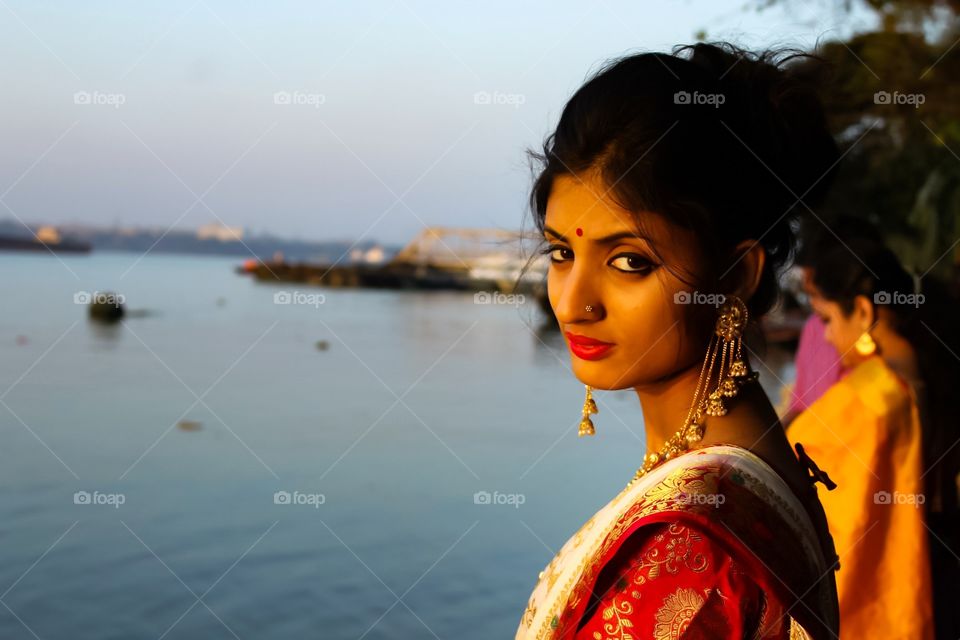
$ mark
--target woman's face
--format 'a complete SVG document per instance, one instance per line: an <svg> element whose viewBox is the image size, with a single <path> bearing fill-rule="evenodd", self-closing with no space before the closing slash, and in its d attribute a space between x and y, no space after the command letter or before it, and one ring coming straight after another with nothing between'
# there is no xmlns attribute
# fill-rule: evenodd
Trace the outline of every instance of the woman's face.
<svg viewBox="0 0 960 640"><path fill-rule="evenodd" d="M599 389L621 389L654 383L701 360L706 346L704 340L689 339L690 335L708 336L694 327L704 304L715 307L718 300L695 295L691 287L672 274L652 252L649 240L638 237L633 215L604 195L607 189L598 178L563 176L555 178L547 206L544 235L551 249L548 282L549 301L570 349L574 375L582 382ZM692 235L651 213L645 227L665 261L678 273L687 274L696 269L691 256L682 253L695 245ZM609 343L607 347L578 346L578 337Z"/></svg>
<svg viewBox="0 0 960 640"><path fill-rule="evenodd" d="M813 309L825 324L824 339L834 347L840 356L843 367L852 368L864 358L857 353L854 347L857 340L870 325L860 302L866 302L865 298L858 296L863 300L856 300L853 312L849 314L845 314L841 306L837 303L826 299L820 296L811 297L811 305Z"/></svg>

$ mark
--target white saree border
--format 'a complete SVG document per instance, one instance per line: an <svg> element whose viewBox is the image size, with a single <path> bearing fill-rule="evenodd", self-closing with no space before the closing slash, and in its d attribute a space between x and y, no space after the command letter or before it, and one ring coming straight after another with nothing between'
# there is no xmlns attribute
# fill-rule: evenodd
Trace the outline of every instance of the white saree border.
<svg viewBox="0 0 960 640"><path fill-rule="evenodd" d="M516 640L548 640L555 637L561 614L565 609L570 596L586 569L596 558L601 546L629 508L641 499L655 497L653 512L670 510L673 503L659 486L666 483L669 488L671 477L682 476L687 468L717 465L734 468L747 480L746 487L775 510L791 527L802 545L808 560L818 576L825 575L828 569L820 548L815 528L802 505L780 476L755 454L741 447L718 445L695 450L664 463L624 489L589 519L564 545L540 574L517 631ZM804 640L812 637L792 618L789 637ZM831 594L821 590L821 601L829 599Z"/></svg>

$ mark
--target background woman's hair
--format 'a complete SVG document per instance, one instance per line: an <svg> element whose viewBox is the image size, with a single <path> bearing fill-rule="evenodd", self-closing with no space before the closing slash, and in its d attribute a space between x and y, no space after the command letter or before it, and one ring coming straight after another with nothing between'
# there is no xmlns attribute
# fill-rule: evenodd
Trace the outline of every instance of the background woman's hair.
<svg viewBox="0 0 960 640"><path fill-rule="evenodd" d="M803 217L799 226L798 234L798 246L794 261L796 265L804 267L811 267L824 252L829 249L857 239L874 241L878 243L883 243L883 235L879 227L874 223L860 216L842 214L834 217L828 225L821 220L812 216Z"/></svg>
<svg viewBox="0 0 960 640"><path fill-rule="evenodd" d="M893 329L911 344L916 353L920 376L923 382L921 390L921 420L923 427L924 466L929 508L937 511L956 512L958 505L956 478L960 470L960 423L957 419L956 404L957 385L960 380L960 337L957 332L960 322L960 306L942 282L929 275L917 280L905 270L894 253L882 244L870 239L858 239L825 251L813 263L813 282L821 296L838 304L846 315L852 313L856 296L864 296L876 309L880 304L893 312Z"/></svg>
<svg viewBox="0 0 960 640"><path fill-rule="evenodd" d="M752 53L727 43L704 43L677 47L672 54L646 53L631 55L606 63L567 102L555 131L546 138L541 151L528 150L535 174L530 203L538 230L542 233L548 200L555 178L561 175L583 176L597 171L614 202L633 213L638 230L643 234L645 212L652 212L695 233L699 246L692 248L706 259L707 268L700 274L684 273L678 265L664 265L698 291L724 293L720 277L737 261L731 250L742 240L755 239L766 250L767 260L758 289L748 304L754 319L766 312L778 298L778 274L791 258L795 241L792 226L798 213L821 202L832 180L839 155L837 146L829 131L816 89L824 66L817 57L790 49Z"/></svg>

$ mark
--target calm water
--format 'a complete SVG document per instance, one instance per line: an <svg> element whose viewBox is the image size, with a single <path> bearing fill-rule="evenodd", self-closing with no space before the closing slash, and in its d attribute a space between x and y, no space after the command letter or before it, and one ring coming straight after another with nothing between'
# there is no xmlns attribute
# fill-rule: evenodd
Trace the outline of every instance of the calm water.
<svg viewBox="0 0 960 640"><path fill-rule="evenodd" d="M542 319L534 305L475 304L473 294L338 290L261 285L233 273L234 259L149 255L122 275L139 257L108 253L82 257L0 254L0 424L3 446L0 487L0 637L5 639L212 638L511 638L539 572L565 540L628 481L643 455L641 414L633 392L598 392L597 438L576 438L584 388L572 377L560 335L537 332ZM119 290L130 308L150 312L108 331L90 324L74 294L94 290ZM325 295L323 304L275 304L273 295L282 291ZM477 504L476 493L489 492L499 504ZM201 423L198 431L177 428L182 419Z"/></svg>

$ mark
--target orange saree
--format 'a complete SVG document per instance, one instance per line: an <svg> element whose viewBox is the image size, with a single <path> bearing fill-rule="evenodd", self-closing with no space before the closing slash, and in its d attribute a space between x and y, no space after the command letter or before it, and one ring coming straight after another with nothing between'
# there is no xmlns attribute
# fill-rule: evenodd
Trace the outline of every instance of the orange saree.
<svg viewBox="0 0 960 640"><path fill-rule="evenodd" d="M797 418L786 432L791 442L801 442L808 453L827 471L838 488L819 494L840 559L837 581L841 620L841 638L904 638L926 640L934 638L928 539L924 516L923 461L919 415L914 392L876 355L854 368Z"/></svg>

